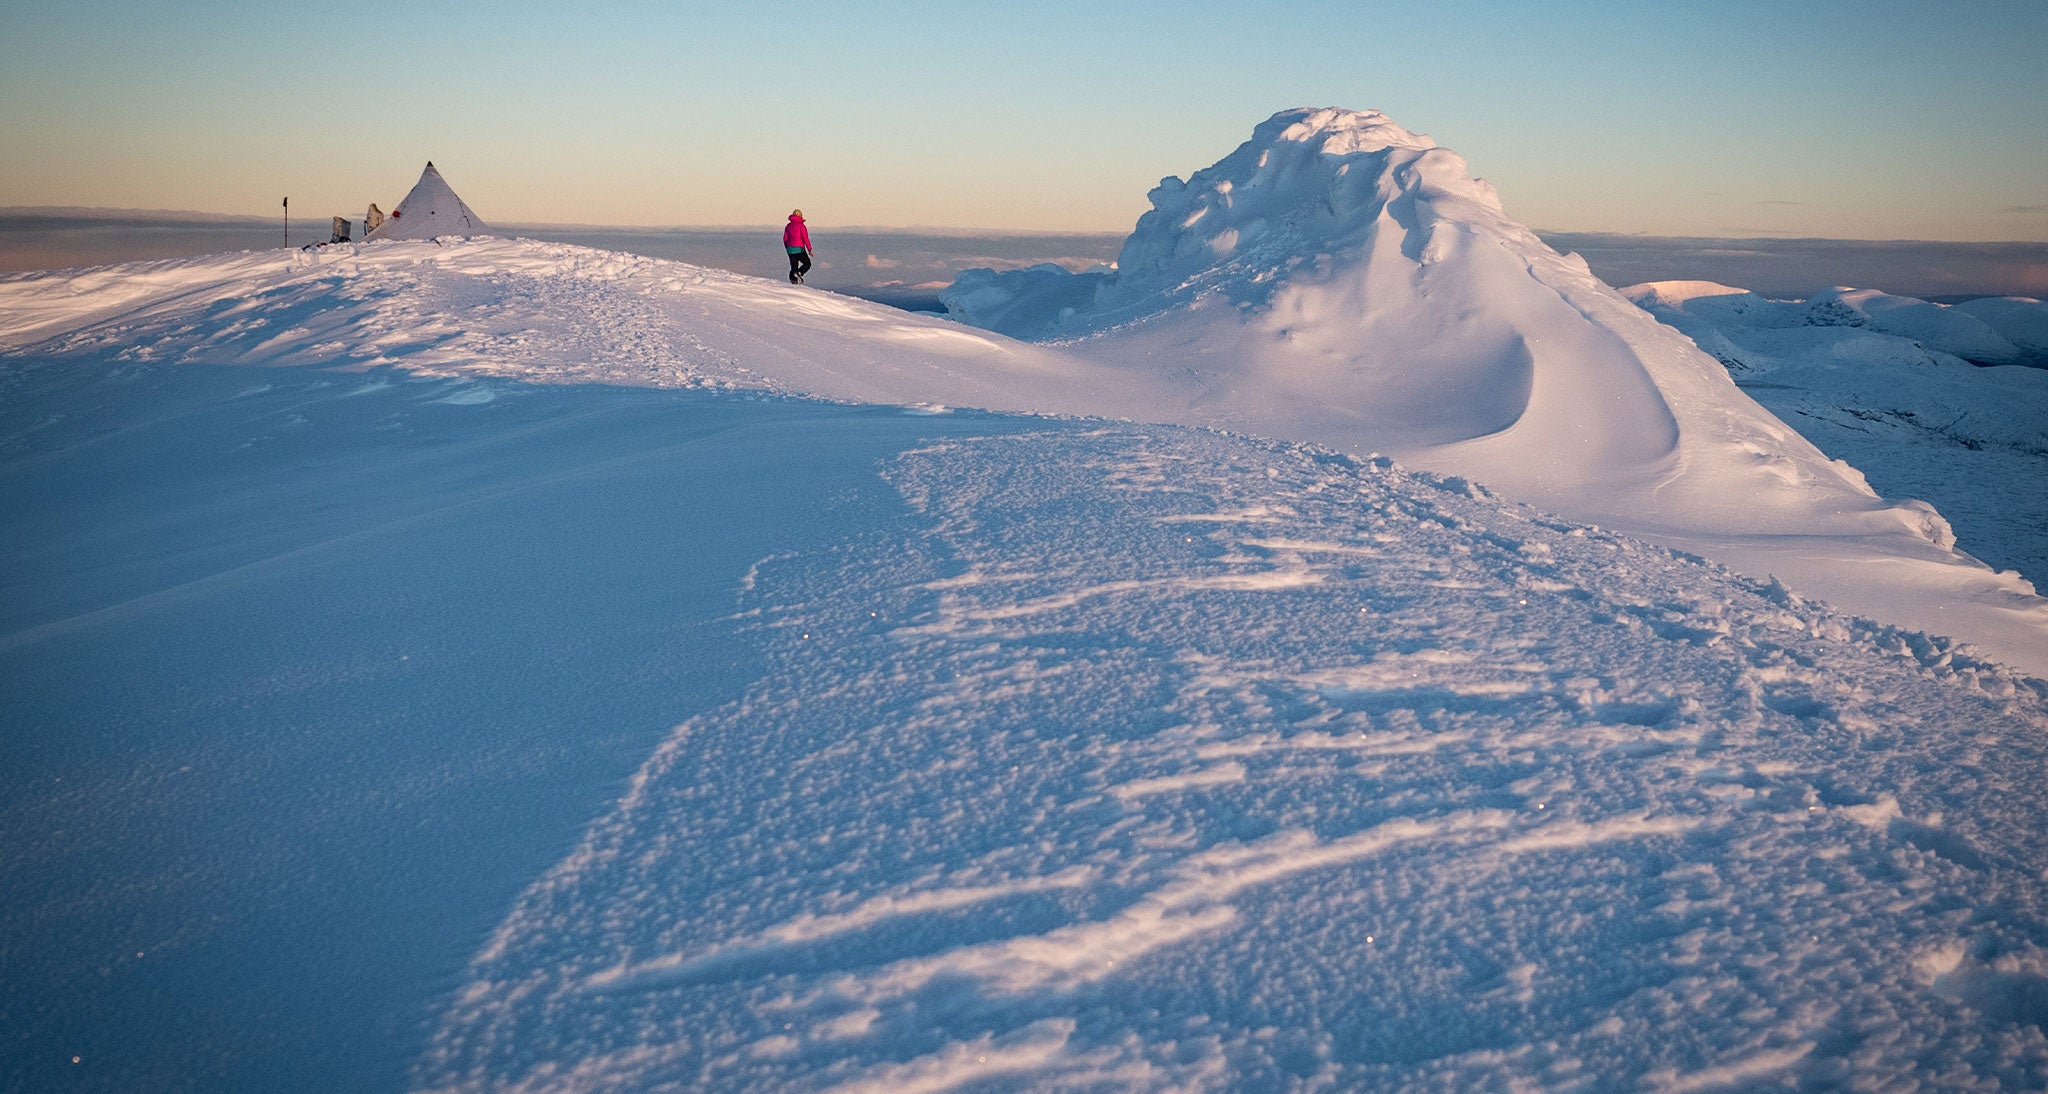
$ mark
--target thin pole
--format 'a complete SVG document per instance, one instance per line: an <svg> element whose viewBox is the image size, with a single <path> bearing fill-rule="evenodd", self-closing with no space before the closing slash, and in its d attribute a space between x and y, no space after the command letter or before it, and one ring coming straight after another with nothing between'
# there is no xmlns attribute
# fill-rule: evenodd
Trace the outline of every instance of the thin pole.
<svg viewBox="0 0 2048 1094"><path fill-rule="evenodd" d="M283 200L284 216L284 228L285 238L284 245L289 249L289 218L288 207L289 199L287 195Z"/></svg>

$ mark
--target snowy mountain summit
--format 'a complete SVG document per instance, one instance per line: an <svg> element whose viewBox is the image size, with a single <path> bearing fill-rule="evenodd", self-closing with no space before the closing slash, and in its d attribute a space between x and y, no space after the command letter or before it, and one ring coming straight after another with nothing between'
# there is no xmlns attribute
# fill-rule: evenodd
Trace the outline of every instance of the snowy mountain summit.
<svg viewBox="0 0 2048 1094"><path fill-rule="evenodd" d="M1296 108L1271 116L1235 151L1186 179L1163 179L1109 273L968 271L941 296L954 318L1018 337L1046 341L1125 375L1140 401L1105 411L1313 442L1475 479L1517 500L1704 555L1758 577L1775 576L1855 612L1941 633L1965 632L2021 663L2048 665L2048 607L2016 573L1997 573L1958 552L1950 526L1925 502L1879 498L1858 470L1829 457L1738 389L1721 363L1594 276L1578 256L1559 254L1506 214L1492 185L1473 177L1461 156L1373 111Z"/></svg>

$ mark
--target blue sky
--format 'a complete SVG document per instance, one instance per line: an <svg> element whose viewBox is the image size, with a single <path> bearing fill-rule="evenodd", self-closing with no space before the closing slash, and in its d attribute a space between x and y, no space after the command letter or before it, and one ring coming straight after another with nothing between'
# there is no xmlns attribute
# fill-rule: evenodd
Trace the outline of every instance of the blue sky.
<svg viewBox="0 0 2048 1094"><path fill-rule="evenodd" d="M800 204L821 224L1127 231L1160 176L1187 173L1221 158L1274 110L1305 104L1374 108L1456 150L1499 187L1510 214L1535 228L1686 235L2048 240L2048 3L2020 2L1366 3L1268 2L802 3L597 2L584 9L516 2L355 5L204 0L172 6L116 0L5 0L0 12L0 205L75 205L262 213L290 193L295 214L357 214L372 199L389 209L431 158L486 220L620 224L765 224Z"/></svg>

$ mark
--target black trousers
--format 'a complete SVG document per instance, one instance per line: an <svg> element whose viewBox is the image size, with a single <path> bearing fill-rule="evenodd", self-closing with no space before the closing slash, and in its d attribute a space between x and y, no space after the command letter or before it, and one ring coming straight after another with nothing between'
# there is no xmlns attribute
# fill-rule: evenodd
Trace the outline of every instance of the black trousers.
<svg viewBox="0 0 2048 1094"><path fill-rule="evenodd" d="M798 283L813 265L808 251L788 252L790 264L790 279L792 283Z"/></svg>

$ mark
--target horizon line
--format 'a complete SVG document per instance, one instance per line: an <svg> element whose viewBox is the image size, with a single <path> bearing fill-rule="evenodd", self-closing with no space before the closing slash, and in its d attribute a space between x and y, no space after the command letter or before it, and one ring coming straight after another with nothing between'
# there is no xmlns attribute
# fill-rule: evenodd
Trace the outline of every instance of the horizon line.
<svg viewBox="0 0 2048 1094"><path fill-rule="evenodd" d="M1895 237L1885 238L1861 237L1781 235L1691 235L1532 227L1537 235L1563 235L1638 240L1747 241L1892 244L1935 244L1951 246L2004 246L2048 245L2048 239L1963 240ZM194 220L212 224L270 224L281 218L247 213L222 213L188 210L88 206L0 205L0 217L32 217L85 219ZM970 238L1128 237L1131 230L1074 229L1030 229L917 225L882 225L850 224L830 226L832 231ZM632 231L655 232L723 231L780 231L781 224L772 222L729 224L618 224L509 220L497 225L507 229Z"/></svg>

